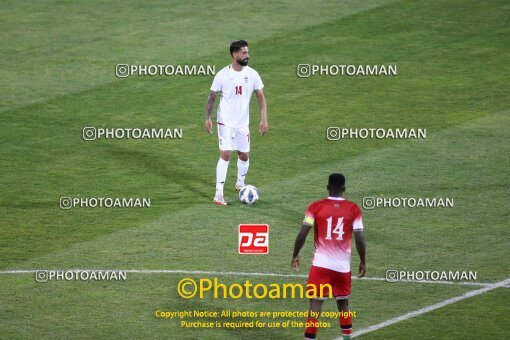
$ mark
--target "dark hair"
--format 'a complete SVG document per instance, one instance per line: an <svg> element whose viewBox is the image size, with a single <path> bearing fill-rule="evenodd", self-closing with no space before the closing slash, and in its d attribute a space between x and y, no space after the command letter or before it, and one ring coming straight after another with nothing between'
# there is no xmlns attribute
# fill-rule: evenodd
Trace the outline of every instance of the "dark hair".
<svg viewBox="0 0 510 340"><path fill-rule="evenodd" d="M237 41L233 41L230 45L230 51L231 57L233 53L238 51L243 47L248 47L248 42L244 40L241 40Z"/></svg>
<svg viewBox="0 0 510 340"><path fill-rule="evenodd" d="M345 179L344 175L338 173L334 173L329 176L328 184L331 188L332 189L339 190L343 188L345 184Z"/></svg>

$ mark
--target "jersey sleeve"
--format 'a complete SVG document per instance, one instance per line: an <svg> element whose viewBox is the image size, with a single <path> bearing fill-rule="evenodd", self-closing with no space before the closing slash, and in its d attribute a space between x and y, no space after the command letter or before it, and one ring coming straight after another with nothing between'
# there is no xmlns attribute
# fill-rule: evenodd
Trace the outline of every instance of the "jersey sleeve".
<svg viewBox="0 0 510 340"><path fill-rule="evenodd" d="M315 218L314 205L312 204L308 206L306 210L305 215L303 222L303 224L314 226L315 220Z"/></svg>
<svg viewBox="0 0 510 340"><path fill-rule="evenodd" d="M255 74L253 86L253 90L256 91L263 89L264 85L261 78L258 73L259 72L255 72Z"/></svg>
<svg viewBox="0 0 510 340"><path fill-rule="evenodd" d="M216 92L221 92L222 90L222 72L219 72L214 78L213 82L211 86L210 90Z"/></svg>
<svg viewBox="0 0 510 340"><path fill-rule="evenodd" d="M353 229L354 231L358 230L359 231L364 229L363 221L362 218L362 214L360 208L356 205L354 205L353 214L354 212L353 225Z"/></svg>

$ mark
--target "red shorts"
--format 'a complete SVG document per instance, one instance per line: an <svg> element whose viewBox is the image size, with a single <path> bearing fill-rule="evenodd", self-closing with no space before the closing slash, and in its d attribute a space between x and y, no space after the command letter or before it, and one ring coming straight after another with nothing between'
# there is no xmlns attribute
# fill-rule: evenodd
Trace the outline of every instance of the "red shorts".
<svg viewBox="0 0 510 340"><path fill-rule="evenodd" d="M330 290L328 284L331 286L332 294L337 300L349 298L351 286L351 272L343 273L320 267L312 266L310 270L307 287L307 296L311 296L313 291L315 290L318 299L325 299L330 296Z"/></svg>

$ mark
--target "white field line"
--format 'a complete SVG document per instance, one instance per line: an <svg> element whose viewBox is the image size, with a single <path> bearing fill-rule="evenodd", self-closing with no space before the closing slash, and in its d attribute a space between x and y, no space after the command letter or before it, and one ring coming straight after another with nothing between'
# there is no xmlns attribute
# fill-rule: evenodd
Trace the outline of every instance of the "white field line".
<svg viewBox="0 0 510 340"><path fill-rule="evenodd" d="M396 323L401 322L426 313L463 300L479 295L498 288L507 287L508 284L510 284L510 278L502 281L487 285L488 286L472 291L468 292L462 295L452 298L443 301L423 308L412 312L407 313L398 317L391 319L375 325L370 326L353 333L353 337L359 336L392 325ZM336 340L340 340L343 338L341 337L334 339Z"/></svg>
<svg viewBox="0 0 510 340"><path fill-rule="evenodd" d="M259 277L277 277L300 278L307 278L309 275L297 274L269 273L270 272L229 272L213 271L191 270L139 269L80 269L76 268L74 269L24 269L2 270L1 269L0 274L28 274L46 270L59 271L120 271L128 273L143 274L175 274L198 275L238 276ZM417 280L401 280L392 284L405 283L415 283L438 284L457 285L483 287L490 287L495 283L445 281ZM359 280L356 276L352 276L352 279L364 281L386 281L386 279L382 277L365 277Z"/></svg>

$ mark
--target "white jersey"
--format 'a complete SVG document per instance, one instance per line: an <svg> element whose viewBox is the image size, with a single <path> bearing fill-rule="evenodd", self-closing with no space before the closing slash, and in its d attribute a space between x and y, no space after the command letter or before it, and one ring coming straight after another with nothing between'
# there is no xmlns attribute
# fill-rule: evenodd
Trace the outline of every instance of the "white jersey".
<svg viewBox="0 0 510 340"><path fill-rule="evenodd" d="M264 86L258 73L250 67L246 66L240 71L235 71L230 64L219 71L216 75L210 90L223 93L217 111L217 119L218 123L232 128L241 128L249 126L249 109L251 96L254 90L261 90Z"/></svg>

